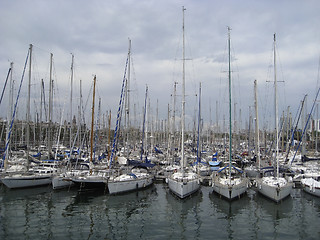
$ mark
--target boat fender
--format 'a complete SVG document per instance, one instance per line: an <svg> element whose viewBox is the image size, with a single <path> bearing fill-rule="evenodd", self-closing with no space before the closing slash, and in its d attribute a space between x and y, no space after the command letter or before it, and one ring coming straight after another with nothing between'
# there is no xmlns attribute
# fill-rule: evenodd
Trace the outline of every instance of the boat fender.
<svg viewBox="0 0 320 240"><path fill-rule="evenodd" d="M166 178L165 181L168 185L168 178Z"/></svg>
<svg viewBox="0 0 320 240"><path fill-rule="evenodd" d="M145 182L143 185L143 188L147 187L146 186Z"/></svg>
<svg viewBox="0 0 320 240"><path fill-rule="evenodd" d="M260 191L262 188L261 183L259 186Z"/></svg>

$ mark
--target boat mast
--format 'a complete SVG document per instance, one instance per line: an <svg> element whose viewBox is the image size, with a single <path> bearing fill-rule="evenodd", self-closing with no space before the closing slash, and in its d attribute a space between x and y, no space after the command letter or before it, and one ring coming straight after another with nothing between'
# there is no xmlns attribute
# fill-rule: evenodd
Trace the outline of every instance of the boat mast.
<svg viewBox="0 0 320 240"><path fill-rule="evenodd" d="M71 73L70 88L71 86L70 93L70 135L69 139L70 153L71 156L73 149L71 149L72 145L72 129L73 123L72 125L73 121L72 111L73 105L72 107L73 90L73 74L74 70L73 72L74 58L74 56L71 52L72 58L71 69Z"/></svg>
<svg viewBox="0 0 320 240"><path fill-rule="evenodd" d="M177 86L178 82L174 82L174 86L173 101L173 120L172 125L173 141L173 147L171 148L175 149L176 147L176 142L175 138L176 134L175 135L176 129L176 122L175 118L176 112L176 94Z"/></svg>
<svg viewBox="0 0 320 240"><path fill-rule="evenodd" d="M201 81L199 84L199 101L198 118L198 131L197 148L197 164L198 162L197 167L200 164L201 160L201 145L200 140L201 142L201 136L200 138L201 134Z"/></svg>
<svg viewBox="0 0 320 240"><path fill-rule="evenodd" d="M229 87L229 178L231 182L231 173L232 151L232 109L231 84L231 66L230 47L230 33L231 29L232 28L228 27L228 69Z"/></svg>
<svg viewBox="0 0 320 240"><path fill-rule="evenodd" d="M278 139L278 105L277 88L276 68L276 34L274 34L274 85L275 93L274 97L275 103L275 119L276 137L276 160L276 176L278 179L279 175L279 163L278 159L279 149L278 144L279 146Z"/></svg>
<svg viewBox="0 0 320 240"><path fill-rule="evenodd" d="M315 125L316 134L315 139L316 139L315 142L315 152L317 155L318 151L318 137L319 121L319 113L318 115L319 111L319 103L317 103L316 120L317 118L316 122L317 121Z"/></svg>
<svg viewBox="0 0 320 240"><path fill-rule="evenodd" d="M31 83L31 76L32 58L32 49L33 45L31 43L29 46L30 59L29 57L29 74L28 91L27 109L26 119L27 123L26 141L27 147L26 154L27 152L27 170L29 170L29 155L30 141L29 137L30 139L30 101Z"/></svg>
<svg viewBox="0 0 320 240"><path fill-rule="evenodd" d="M259 170L261 166L260 161L260 147L259 130L259 126L258 113L258 109L257 92L257 80L254 80L254 94L255 100L254 98L255 110L255 149L256 159L258 162Z"/></svg>
<svg viewBox="0 0 320 240"><path fill-rule="evenodd" d="M145 97L144 110L143 120L142 133L142 138L141 153L140 158L141 162L143 159L143 155L144 153L146 158L147 156L147 150L148 149L144 148L144 139L146 135L147 131L145 126L146 126L147 109L148 87L147 84L146 87Z"/></svg>
<svg viewBox="0 0 320 240"><path fill-rule="evenodd" d="M126 84L126 89L125 108L125 114L126 134L126 138L124 138L125 142L124 146L125 146L126 157L129 158L129 151L130 153L129 146L129 142L131 126L130 121L130 84L131 66L131 39L129 38L128 60L128 66Z"/></svg>
<svg viewBox="0 0 320 240"><path fill-rule="evenodd" d="M181 166L183 176L184 174L185 159L184 152L184 141L185 115L185 42L184 29L185 31L184 24L184 11L187 9L183 7L185 6L182 7L183 19L183 23L182 27L183 33L183 54L182 58L183 64L182 83L182 112L181 125L182 129L181 134L182 134L181 139L181 162L180 164Z"/></svg>
<svg viewBox="0 0 320 240"><path fill-rule="evenodd" d="M108 162L110 159L110 155L111 139L111 110L109 110L108 121L108 143L107 147L108 157Z"/></svg>
<svg viewBox="0 0 320 240"><path fill-rule="evenodd" d="M78 117L79 130L80 130L78 138L78 149L81 149L82 148L81 144L82 138L81 132L82 134L82 81L80 78L80 84L79 91L80 89L79 95L80 93L79 109L79 119Z"/></svg>
<svg viewBox="0 0 320 240"><path fill-rule="evenodd" d="M91 133L90 142L91 146L90 147L90 176L92 173L92 167L91 167L93 163L93 158L92 160L93 152L93 136L94 120L94 114L95 98L95 94L96 80L96 76L95 74L94 79L93 93L92 110L92 116L91 127L91 131L90 135Z"/></svg>
<svg viewBox="0 0 320 240"><path fill-rule="evenodd" d="M50 70L49 95L49 112L48 116L49 120L48 129L48 155L49 159L51 158L52 154L52 147L51 136L51 132L52 114L52 109L53 103L52 105L53 95L53 88L52 71L52 63L53 55L51 52L50 57Z"/></svg>
<svg viewBox="0 0 320 240"><path fill-rule="evenodd" d="M39 147L38 151L40 151L40 147L42 144L42 111L44 104L43 105L44 99L43 100L44 96L44 90L43 92L44 86L44 81L45 80L41 79L41 84L40 99L41 103L40 104L40 108L39 125L39 140L38 149Z"/></svg>
<svg viewBox="0 0 320 240"><path fill-rule="evenodd" d="M5 154L4 165L4 169L7 170L8 160L10 149L10 140L8 136L9 136L11 121L12 121L13 109L13 81L12 74L13 66L13 62L11 62L9 72L10 70L10 75L9 94L9 109L7 113L7 124L6 137L6 141L8 141Z"/></svg>

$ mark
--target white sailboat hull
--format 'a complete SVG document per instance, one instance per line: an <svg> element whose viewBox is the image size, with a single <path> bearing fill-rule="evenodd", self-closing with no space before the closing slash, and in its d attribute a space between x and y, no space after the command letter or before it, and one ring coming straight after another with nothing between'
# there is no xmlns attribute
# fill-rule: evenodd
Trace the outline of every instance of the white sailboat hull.
<svg viewBox="0 0 320 240"><path fill-rule="evenodd" d="M302 179L301 182L302 187L304 191L310 194L315 196L320 197L320 182L315 180L311 178L307 178L309 179Z"/></svg>
<svg viewBox="0 0 320 240"><path fill-rule="evenodd" d="M117 194L132 191L139 190L145 188L149 186L153 183L153 179L151 176L147 176L149 177L141 178L126 180L113 180L115 181L109 180L108 183L108 189L110 194Z"/></svg>
<svg viewBox="0 0 320 240"><path fill-rule="evenodd" d="M169 178L168 180L168 184L170 191L174 193L177 196L182 199L198 191L200 187L200 185L199 180L188 180L184 182L183 181L179 181Z"/></svg>
<svg viewBox="0 0 320 240"><path fill-rule="evenodd" d="M11 188L21 188L34 187L51 184L51 174L49 175L37 175L31 174L33 175L18 174L17 174L10 176L6 176L2 178L2 182L6 187Z"/></svg>
<svg viewBox="0 0 320 240"><path fill-rule="evenodd" d="M106 189L107 185L107 181L108 181L106 177L104 177L94 174L90 175L82 176L77 176L71 179L76 186L78 186L80 190L93 189Z"/></svg>
<svg viewBox="0 0 320 240"><path fill-rule="evenodd" d="M245 193L248 187L248 179L246 178L242 178L235 180L231 180L231 183L229 179L223 179L223 181L221 181L218 176L217 178L215 178L212 184L213 191L225 198L229 200L234 200L232 199L238 198Z"/></svg>
<svg viewBox="0 0 320 240"><path fill-rule="evenodd" d="M290 195L293 185L293 183L286 180L284 178L280 178L276 179L273 177L264 177L260 179L257 179L257 184L258 192L272 200L276 202L279 202Z"/></svg>
<svg viewBox="0 0 320 240"><path fill-rule="evenodd" d="M62 176L55 176L52 180L52 185L53 189L59 189L71 187L73 184L74 186L74 184L71 178L69 178Z"/></svg>
<svg viewBox="0 0 320 240"><path fill-rule="evenodd" d="M172 176L167 179L169 190L177 196L182 199L196 192L200 189L200 178L194 173L185 173L185 176L182 176L182 173L174 173Z"/></svg>

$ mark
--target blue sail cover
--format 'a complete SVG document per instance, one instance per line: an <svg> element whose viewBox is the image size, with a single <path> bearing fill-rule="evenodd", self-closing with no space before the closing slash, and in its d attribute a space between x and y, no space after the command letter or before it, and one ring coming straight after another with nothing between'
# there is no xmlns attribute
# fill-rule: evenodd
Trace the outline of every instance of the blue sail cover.
<svg viewBox="0 0 320 240"><path fill-rule="evenodd" d="M32 156L36 158L36 157L40 157L41 156L41 152L36 153L38 154L32 155Z"/></svg>
<svg viewBox="0 0 320 240"><path fill-rule="evenodd" d="M156 165L150 162L151 161L143 162L136 160L128 160L128 164L132 166L139 167L150 168L152 168Z"/></svg>
<svg viewBox="0 0 320 240"><path fill-rule="evenodd" d="M212 166L216 166L220 165L221 161L220 161L214 160L216 161L209 161L209 165Z"/></svg>
<svg viewBox="0 0 320 240"><path fill-rule="evenodd" d="M156 147L154 147L154 149L156 153L163 154L163 152L159 149Z"/></svg>

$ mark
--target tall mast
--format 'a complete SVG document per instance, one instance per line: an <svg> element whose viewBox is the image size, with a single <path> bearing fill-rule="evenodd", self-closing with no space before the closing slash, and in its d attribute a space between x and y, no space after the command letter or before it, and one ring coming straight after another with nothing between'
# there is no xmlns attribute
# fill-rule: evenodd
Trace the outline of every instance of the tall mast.
<svg viewBox="0 0 320 240"><path fill-rule="evenodd" d="M13 81L12 74L13 66L13 62L11 62L10 65L10 76L9 93L9 109L7 112L7 124L6 137L6 141L9 141L7 146L6 149L4 163L4 167L6 171L7 168L10 146L10 139L8 139L9 134L10 130L10 125L12 120L13 110Z"/></svg>
<svg viewBox="0 0 320 240"><path fill-rule="evenodd" d="M231 83L231 65L230 46L230 33L231 29L232 28L228 27L228 68L229 86L229 178L231 182L231 170L232 152L232 108Z"/></svg>
<svg viewBox="0 0 320 240"><path fill-rule="evenodd" d="M126 151L126 157L130 158L129 157L129 144L130 126L131 128L130 119L130 84L131 66L131 39L129 39L128 58L128 68L127 73L126 86L125 111L125 115L126 133L126 138L124 138L125 144L124 144Z"/></svg>
<svg viewBox="0 0 320 240"><path fill-rule="evenodd" d="M107 145L108 152L107 150L108 154L108 162L110 159L110 149L111 145L110 147L111 143L111 110L109 111L108 122L108 129L109 127L108 134L108 147Z"/></svg>
<svg viewBox="0 0 320 240"><path fill-rule="evenodd" d="M91 166L93 162L92 156L93 158L93 137L94 121L94 114L95 98L95 94L96 80L96 76L95 74L94 79L93 93L92 110L92 117L91 126L91 130L90 134L91 132L90 142L91 146L90 147L90 164ZM90 165L90 175L92 173L92 169Z"/></svg>
<svg viewBox="0 0 320 240"><path fill-rule="evenodd" d="M128 57L129 55L128 62L128 68L127 85L127 95L126 99L127 103L126 109L127 115L127 126L129 130L130 128L130 84L131 68L131 39L129 39L129 46Z"/></svg>
<svg viewBox="0 0 320 240"><path fill-rule="evenodd" d="M53 88L52 71L52 65L53 55L51 52L50 57L50 74L49 91L49 114L48 118L49 122L48 127L48 147L49 159L51 158L52 152L51 132L52 114L53 106L52 102L53 100Z"/></svg>
<svg viewBox="0 0 320 240"><path fill-rule="evenodd" d="M71 149L72 145L72 125L73 127L72 123L73 117L72 115L73 111L72 113L73 108L72 104L73 92L73 74L74 56L75 55L71 54L72 56L71 71L71 75L70 88L71 86L70 93L70 134L69 141L70 151L70 155L72 154L72 150L74 149Z"/></svg>
<svg viewBox="0 0 320 240"><path fill-rule="evenodd" d="M144 152L146 157L147 156L146 153L147 150L144 147L144 140L146 133L146 126L145 128L146 124L147 110L147 105L148 91L148 87L146 84L145 100L144 106L144 110L142 130L142 139L141 152L140 159L142 162L143 158L143 154ZM145 143L146 145L146 142Z"/></svg>
<svg viewBox="0 0 320 240"><path fill-rule="evenodd" d="M44 104L43 105L44 101L43 99L44 97L44 90L43 92L44 86L44 81L45 80L41 79L41 84L40 99L41 103L40 106L40 110L39 125L39 133L40 131L39 138L39 148L42 143L42 111Z"/></svg>
<svg viewBox="0 0 320 240"><path fill-rule="evenodd" d="M181 134L182 134L181 139L181 166L182 172L184 175L184 170L185 162L184 164L185 159L184 152L184 139L185 121L185 39L184 32L185 28L184 27L184 11L187 9L183 7L185 6L182 7L183 19L183 23L182 27L183 33L183 54L182 58L183 64L182 83L182 110L181 125L182 129Z"/></svg>
<svg viewBox="0 0 320 240"><path fill-rule="evenodd" d="M275 105L275 119L276 137L276 165L276 176L278 179L279 175L279 160L278 162L279 146L278 131L278 104L277 87L276 69L276 34L274 34L274 85L275 93L274 97Z"/></svg>
<svg viewBox="0 0 320 240"><path fill-rule="evenodd" d="M318 115L319 111L319 103L317 103L316 119L316 122L315 127L316 133L315 133L316 135L315 140L316 138L315 143L315 153L318 153L318 137L319 121L319 113Z"/></svg>
<svg viewBox="0 0 320 240"><path fill-rule="evenodd" d="M255 80L254 83L254 94L255 100L254 98L255 110L255 144L255 150L256 158L258 162L259 170L260 168L260 147L259 132L259 128L258 111L257 93L257 80Z"/></svg>
<svg viewBox="0 0 320 240"><path fill-rule="evenodd" d="M175 117L176 113L176 88L178 83L176 82L174 82L174 86L173 101L173 121L172 125L173 141L173 148L177 147L176 146L175 134L176 130L175 131L176 125Z"/></svg>
<svg viewBox="0 0 320 240"><path fill-rule="evenodd" d="M197 148L197 162L200 163L201 159L201 145L200 140L201 142L201 136L200 138L201 134L201 83L200 81L199 88L199 101L198 118L198 131Z"/></svg>
<svg viewBox="0 0 320 240"><path fill-rule="evenodd" d="M27 122L27 130L26 137L27 143L26 141L27 147L27 170L29 170L29 157L30 139L30 102L31 84L31 77L32 59L32 49L33 45L31 43L29 46L30 59L29 57L29 74L28 91L27 108L26 120Z"/></svg>
<svg viewBox="0 0 320 240"><path fill-rule="evenodd" d="M82 125L81 127L82 123L82 81L80 78L80 86L79 91L80 89L79 95L80 93L79 109L79 116L78 121L80 132L79 131L78 142L78 148L82 148L81 144L82 136L81 137Z"/></svg>

